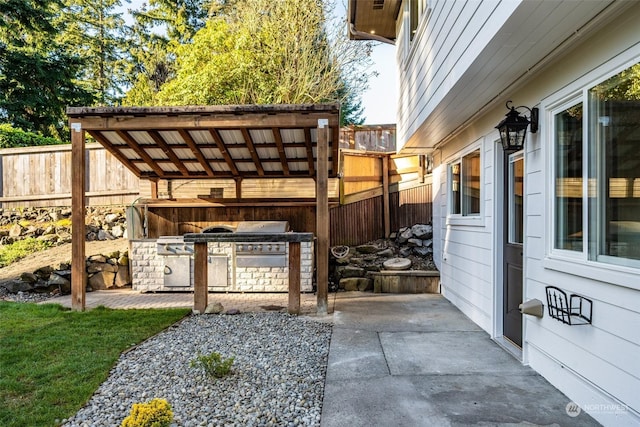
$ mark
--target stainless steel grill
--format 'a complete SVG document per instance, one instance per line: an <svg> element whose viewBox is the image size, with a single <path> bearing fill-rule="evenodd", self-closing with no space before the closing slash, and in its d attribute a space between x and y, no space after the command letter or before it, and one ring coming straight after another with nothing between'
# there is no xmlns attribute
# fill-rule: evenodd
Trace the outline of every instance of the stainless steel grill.
<svg viewBox="0 0 640 427"><path fill-rule="evenodd" d="M287 267L287 244L284 242L253 242L249 243L239 242L235 244L236 266L241 267ZM288 221L246 221L238 224L236 230L236 234L249 233L263 234L288 232L290 230Z"/></svg>

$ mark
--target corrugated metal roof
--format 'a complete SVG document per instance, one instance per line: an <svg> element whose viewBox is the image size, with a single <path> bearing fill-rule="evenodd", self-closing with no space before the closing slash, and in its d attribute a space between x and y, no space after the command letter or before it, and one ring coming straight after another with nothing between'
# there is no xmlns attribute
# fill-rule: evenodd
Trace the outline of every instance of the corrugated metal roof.
<svg viewBox="0 0 640 427"><path fill-rule="evenodd" d="M315 104L310 105L248 105L226 106L150 107L72 107L67 109L72 129L78 125L101 144L140 178L153 179L235 178L270 178L315 177L319 119L328 119L329 177L337 176L339 128L339 104Z"/></svg>

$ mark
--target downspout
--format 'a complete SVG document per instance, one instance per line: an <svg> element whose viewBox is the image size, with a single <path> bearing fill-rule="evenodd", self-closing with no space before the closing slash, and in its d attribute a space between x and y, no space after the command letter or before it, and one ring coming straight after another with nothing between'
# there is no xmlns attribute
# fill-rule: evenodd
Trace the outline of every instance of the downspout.
<svg viewBox="0 0 640 427"><path fill-rule="evenodd" d="M395 41L381 36L369 33L358 31L353 23L349 23L349 31L351 35L360 37L369 40L373 40L393 45L395 46Z"/></svg>

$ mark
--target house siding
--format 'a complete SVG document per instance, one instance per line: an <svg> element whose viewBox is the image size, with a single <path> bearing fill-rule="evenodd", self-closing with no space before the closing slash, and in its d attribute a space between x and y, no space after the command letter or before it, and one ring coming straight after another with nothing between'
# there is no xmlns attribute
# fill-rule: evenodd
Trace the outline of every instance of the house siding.
<svg viewBox="0 0 640 427"><path fill-rule="evenodd" d="M470 2L443 0L428 1L431 9L428 18L421 22L412 43L407 43L407 34L401 30L397 37L400 87L398 123L397 132L400 145L410 137L433 111L442 100L450 88L454 86L521 1L494 1ZM408 10L405 9L404 17L400 14L399 22L408 25ZM403 2L406 9L409 2Z"/></svg>
<svg viewBox="0 0 640 427"><path fill-rule="evenodd" d="M549 208L552 187L549 160L552 141L546 130L550 126L549 117L544 116L546 106L569 95L572 87L586 87L601 79L629 58L640 62L640 38L637 28L640 17L640 3L636 3L615 20L574 45L541 71L531 77L505 96L517 100L517 105L541 106L541 129L536 135L529 134L525 154L525 216L523 268L524 272L523 301L536 298L546 303L545 286L559 286L568 293L576 293L593 300L593 323L585 326L569 326L550 318L546 312L542 320L528 315L523 318L523 362L537 371L602 424L609 426L640 425L640 272L621 274L615 267L594 263L586 264L554 259L550 253L550 228L553 224ZM434 242L434 259L441 273L442 293L475 322L494 337L501 336L501 243L501 213L496 211L502 204L502 151L496 148L497 133L493 127L505 115L502 107L488 110L434 152L433 206ZM491 37L479 23L483 18L489 27L497 28L505 18L495 11L496 2L446 2L434 1L429 23L413 42L421 43L417 52L404 52L405 45L399 36L398 58L401 74L401 94L398 133L399 145L407 141L443 99L468 58L481 52L478 46L471 48L469 33L485 41ZM476 144L482 149L482 222L476 225L461 224L447 216L447 163ZM439 68L429 68L428 63L438 64Z"/></svg>
<svg viewBox="0 0 640 427"><path fill-rule="evenodd" d="M453 144L443 151L443 156L446 160L437 168L440 184L435 196L439 214L434 211L434 230L438 229L433 240L438 242L434 249L434 256L441 275L441 292L482 328L491 334L492 328L493 296L493 227L492 223L493 211L492 179L493 173L493 138L483 138L470 146L474 149L478 148L481 152L481 212L479 217L468 218L462 217L455 218L447 214L447 160L456 159L463 152ZM473 225L466 225L468 221L476 223Z"/></svg>

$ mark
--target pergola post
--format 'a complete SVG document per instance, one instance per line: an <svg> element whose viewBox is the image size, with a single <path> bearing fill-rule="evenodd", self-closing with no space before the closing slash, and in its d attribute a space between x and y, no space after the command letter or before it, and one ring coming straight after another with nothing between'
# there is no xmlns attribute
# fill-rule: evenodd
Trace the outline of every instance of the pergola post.
<svg viewBox="0 0 640 427"><path fill-rule="evenodd" d="M390 203L389 196L390 198L389 185L389 157L385 155L381 157L382 165L383 196L383 206L384 234L385 238L388 238L390 234Z"/></svg>
<svg viewBox="0 0 640 427"><path fill-rule="evenodd" d="M193 309L201 314L204 314L208 304L208 285L207 262L208 255L207 242L196 242L194 245L194 305Z"/></svg>
<svg viewBox="0 0 640 427"><path fill-rule="evenodd" d="M300 275L301 271L301 251L300 242L289 242L288 246L289 248L289 275L288 298L288 313L298 315L300 314L300 302L301 300L300 295L301 279Z"/></svg>
<svg viewBox="0 0 640 427"><path fill-rule="evenodd" d="M316 203L316 224L317 246L318 251L317 255L317 314L322 315L326 315L328 311L328 281L329 251L329 215L328 192L328 158L329 120L325 119L318 119L317 138ZM337 158L332 160L337 163ZM335 145L339 141L334 141Z"/></svg>
<svg viewBox="0 0 640 427"><path fill-rule="evenodd" d="M72 252L71 281L72 309L78 311L84 311L86 303L86 281L87 277L85 265L85 174L86 170L85 149L85 132L80 122L71 122L72 163L71 167L72 175L71 179L72 193Z"/></svg>

